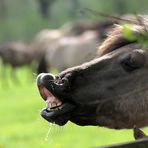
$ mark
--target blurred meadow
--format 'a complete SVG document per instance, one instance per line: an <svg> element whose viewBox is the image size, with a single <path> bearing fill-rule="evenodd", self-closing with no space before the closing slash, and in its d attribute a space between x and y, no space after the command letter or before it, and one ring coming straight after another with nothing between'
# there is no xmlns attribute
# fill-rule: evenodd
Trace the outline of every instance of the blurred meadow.
<svg viewBox="0 0 148 148"><path fill-rule="evenodd" d="M40 117L40 110L46 106L40 96L36 84L36 79L37 73L30 70L30 67L24 65L16 70L16 76L19 82L16 81L11 74L11 67L7 65L3 65L1 60L0 65L0 136L0 148L29 148L33 147L38 148L70 148L68 147L77 148L85 148L101 146L123 142L132 141L134 140L132 133L132 130L113 130L101 127L86 126L82 127L76 125L70 122L63 127L58 127L60 126L50 124ZM37 33L41 30L46 28L53 29L59 28L67 22L86 19L89 20L102 20L102 17L92 15L88 16L79 12L84 8L88 8L109 14L116 15L120 15L132 13L142 13L146 14L148 10L148 0L142 0L137 1L133 0L110 0L106 1L100 0L77 0L75 6L73 6L73 0L55 0L52 5L48 16L42 16L39 6L38 0L0 0L0 44L11 41L23 41L31 43ZM148 133L148 128L143 129Z"/></svg>

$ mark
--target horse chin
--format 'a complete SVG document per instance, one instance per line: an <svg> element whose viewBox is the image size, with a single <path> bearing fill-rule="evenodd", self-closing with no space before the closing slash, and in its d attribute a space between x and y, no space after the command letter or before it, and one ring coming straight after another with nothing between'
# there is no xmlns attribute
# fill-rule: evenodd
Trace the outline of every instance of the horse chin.
<svg viewBox="0 0 148 148"><path fill-rule="evenodd" d="M53 123L57 124L61 126L65 125L71 117L71 114L74 108L74 105L67 103L63 103L65 104L62 104L60 109L56 110L49 110L46 108L41 111L41 116L46 120L51 123Z"/></svg>
<svg viewBox="0 0 148 148"><path fill-rule="evenodd" d="M98 126L97 120L97 116L95 113L92 117L91 114L88 114L87 116L87 112L81 110L81 105L80 108L79 106L80 110L77 110L77 109L72 112L71 116L70 121L80 126L91 126L89 125L94 126Z"/></svg>
<svg viewBox="0 0 148 148"><path fill-rule="evenodd" d="M60 126L61 126L65 125L68 121L69 120L69 116L62 116L64 117L60 116L54 117L54 112L50 112L45 109L44 108L41 112L41 116L46 120L51 123L56 124Z"/></svg>

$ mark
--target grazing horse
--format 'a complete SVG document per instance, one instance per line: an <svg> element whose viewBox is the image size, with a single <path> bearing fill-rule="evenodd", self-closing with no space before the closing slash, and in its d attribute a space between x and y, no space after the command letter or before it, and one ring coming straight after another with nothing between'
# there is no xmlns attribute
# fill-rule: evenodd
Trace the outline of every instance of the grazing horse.
<svg viewBox="0 0 148 148"><path fill-rule="evenodd" d="M93 31L88 31L77 37L64 37L58 40L53 44L46 49L45 59L47 64L47 69L49 66L55 68L59 71L61 71L67 68L81 64L92 59L96 56L97 48L98 45L100 44L101 40L99 37L98 33Z"/></svg>
<svg viewBox="0 0 148 148"><path fill-rule="evenodd" d="M58 40L63 37L64 33L63 35L63 32L57 29L49 30L51 29L46 29L42 30L36 35L34 40L33 42L33 46L38 49L38 55L41 55L37 57L39 58L37 58L38 60L37 72L38 74L42 72L48 72L49 64L47 63L45 58L46 50L47 49L53 44L57 42L57 40Z"/></svg>
<svg viewBox="0 0 148 148"><path fill-rule="evenodd" d="M50 46L51 43L55 42L59 39L63 37L79 36L80 35L86 31L98 31L100 35L101 38L105 38L106 37L106 33L109 28L113 27L113 24L116 22L114 21L107 20L103 22L90 21L86 21L82 20L84 21L78 21L64 24L61 28L57 29L44 29L39 32L35 37L34 41L34 45L41 50L43 50L49 46Z"/></svg>
<svg viewBox="0 0 148 148"><path fill-rule="evenodd" d="M105 22L87 21L79 21L72 23L65 24L64 26L58 29L52 30L47 29L43 30L37 34L34 40L34 45L38 48L39 48L42 53L38 68L38 73L44 72L48 72L49 67L53 67L60 71L64 70L66 68L78 65L90 60L94 58L96 54L97 46L103 41L106 36L107 30L108 30L113 27L113 22L116 22L114 21L106 20Z"/></svg>
<svg viewBox="0 0 148 148"><path fill-rule="evenodd" d="M49 122L55 123L59 125L65 125L69 121L70 121L78 125L84 126L88 125L101 126L116 129L130 129L135 126L138 128L148 126L148 57L148 53L147 49L144 50L142 46L136 38L131 41L126 39L123 32L124 27L120 26L114 29L107 39L103 42L98 51L99 56L95 59L81 65L67 69L63 71L59 74L55 76L51 74L45 73L38 75L37 79L37 83L39 90L40 94L47 104L46 108L41 111L41 116ZM148 25L145 20L148 17L142 17L144 25L134 25L136 24L131 25L131 31L134 36L138 36L144 37L147 30Z"/></svg>
<svg viewBox="0 0 148 148"><path fill-rule="evenodd" d="M2 61L2 64L5 65L10 65L13 71L12 72L14 78L16 79L15 73L15 69L19 67L27 65L27 66L31 66L32 63L36 57L37 53L38 53L36 49L31 45L21 42L7 42L7 43L0 45L0 57Z"/></svg>
<svg viewBox="0 0 148 148"><path fill-rule="evenodd" d="M78 65L91 60L95 57L96 57L97 47L102 41L103 40L101 36L102 35L95 31L87 31L78 36L64 37L63 37L53 41L52 43L48 45L48 46L44 52L42 57L39 63L38 72L39 73L44 72L48 72L49 68L52 67L56 68L59 72L67 68Z"/></svg>
<svg viewBox="0 0 148 148"><path fill-rule="evenodd" d="M34 40L33 43L35 47L42 51L44 51L44 49L48 48L49 45L55 42L59 39L63 37L64 34L63 33L61 30L55 29L49 30L51 29L46 29L42 30L36 35Z"/></svg>

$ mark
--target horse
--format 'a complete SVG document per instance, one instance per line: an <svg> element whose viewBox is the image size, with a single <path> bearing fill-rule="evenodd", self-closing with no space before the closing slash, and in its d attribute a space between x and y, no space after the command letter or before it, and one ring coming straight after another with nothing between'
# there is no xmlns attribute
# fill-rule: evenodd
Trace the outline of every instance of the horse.
<svg viewBox="0 0 148 148"><path fill-rule="evenodd" d="M96 56L97 48L97 47L101 41L97 33L93 31L88 31L77 37L64 37L58 40L53 44L46 49L45 56L46 63L48 64L47 69L50 66L56 68L59 72L69 67L75 66L87 61L89 61L95 57Z"/></svg>
<svg viewBox="0 0 148 148"><path fill-rule="evenodd" d="M141 19L142 23L130 25L131 29L131 33L137 37L132 40L127 39L124 34L124 26L118 26L114 28L107 38L98 49L98 57L90 61L74 67L69 68L56 75L48 73L43 73L38 75L37 80L37 85L41 96L46 102L46 108L41 111L41 116L49 122L57 124L61 126L65 125L69 121L81 126L85 126L89 125L96 126L100 126L115 129L132 129L135 127L140 128L148 126L148 118L147 120L148 112L148 74L148 52L147 48L145 49L139 41L138 37L145 38L147 31L148 25L146 16L142 16Z"/></svg>
<svg viewBox="0 0 148 148"><path fill-rule="evenodd" d="M18 82L18 81L15 74L16 69L18 68L26 65L32 68L33 69L34 69L33 64L33 62L37 57L38 50L35 48L30 44L18 41L19 42L7 42L0 45L0 57L2 61L2 65L5 67L7 65L9 65L11 67L12 71L11 70L12 74L11 72L13 78ZM2 75L4 76L5 74L2 70Z"/></svg>
<svg viewBox="0 0 148 148"><path fill-rule="evenodd" d="M74 24L70 25L64 25L68 27L64 27L58 30L46 30L42 31L36 36L35 41L37 47L41 49L41 51L43 51L42 57L40 60L38 68L38 73L44 72L48 72L49 68L52 67L56 68L59 72L67 68L81 64L84 62L90 61L92 59L96 56L97 46L103 41L106 36L107 30L108 30L113 27L113 22L107 21L106 22L98 23L87 22L86 24L83 22L78 22Z"/></svg>

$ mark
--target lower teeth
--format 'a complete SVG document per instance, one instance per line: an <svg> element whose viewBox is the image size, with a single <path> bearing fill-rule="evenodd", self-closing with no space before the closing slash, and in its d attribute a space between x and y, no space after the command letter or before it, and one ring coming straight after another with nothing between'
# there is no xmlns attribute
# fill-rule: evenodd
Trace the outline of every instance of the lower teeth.
<svg viewBox="0 0 148 148"><path fill-rule="evenodd" d="M46 108L46 110L50 111L54 111L59 110L63 107L61 106L57 107L51 108Z"/></svg>

